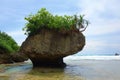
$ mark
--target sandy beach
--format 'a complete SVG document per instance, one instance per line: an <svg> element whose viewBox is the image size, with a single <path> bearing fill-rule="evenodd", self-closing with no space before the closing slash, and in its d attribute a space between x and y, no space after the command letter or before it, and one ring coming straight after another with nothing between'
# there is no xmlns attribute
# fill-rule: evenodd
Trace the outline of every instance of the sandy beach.
<svg viewBox="0 0 120 80"><path fill-rule="evenodd" d="M89 60L91 59L87 60L81 59L82 60L76 59L77 60L69 59L65 59L64 61L67 65L66 67L62 69L58 68L41 68L37 69L39 68L34 69L32 68L32 64L29 62L22 63L10 64L4 64L0 65L0 80L119 80L120 78L120 60Z"/></svg>

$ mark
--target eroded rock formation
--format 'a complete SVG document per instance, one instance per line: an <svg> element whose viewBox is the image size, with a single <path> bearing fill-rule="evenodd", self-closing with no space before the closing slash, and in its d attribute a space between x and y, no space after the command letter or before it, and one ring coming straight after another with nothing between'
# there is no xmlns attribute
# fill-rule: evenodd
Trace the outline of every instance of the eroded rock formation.
<svg viewBox="0 0 120 80"><path fill-rule="evenodd" d="M25 56L26 55L18 52L14 53L9 54L11 53L6 53L5 51L0 49L0 64L6 64L18 62L23 62L29 59Z"/></svg>
<svg viewBox="0 0 120 80"><path fill-rule="evenodd" d="M17 62L23 62L28 60L28 57L24 54L19 52L15 52L17 53L11 54L11 57L12 61L16 63Z"/></svg>
<svg viewBox="0 0 120 80"><path fill-rule="evenodd" d="M25 54L30 58L33 63L34 68L35 67L44 66L49 66L58 67L66 65L63 62L63 57L77 53L77 52L82 50L85 44L85 38L83 34L77 30L73 30L66 33L58 32L53 30L43 29L38 33L34 35L30 36L28 36L28 37L23 43L20 49L20 53L21 52Z"/></svg>

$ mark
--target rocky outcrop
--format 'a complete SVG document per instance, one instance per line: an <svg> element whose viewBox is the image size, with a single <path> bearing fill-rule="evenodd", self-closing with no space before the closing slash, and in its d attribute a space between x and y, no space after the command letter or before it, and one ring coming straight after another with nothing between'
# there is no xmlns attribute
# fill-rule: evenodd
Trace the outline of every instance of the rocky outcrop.
<svg viewBox="0 0 120 80"><path fill-rule="evenodd" d="M2 48L0 46L0 64L11 63L12 63L11 57L10 54L6 53L6 51Z"/></svg>
<svg viewBox="0 0 120 80"><path fill-rule="evenodd" d="M15 62L23 62L28 60L28 58L25 54L18 52L17 52L11 55L11 57L12 61Z"/></svg>
<svg viewBox="0 0 120 80"><path fill-rule="evenodd" d="M0 64L14 63L13 62L11 59L11 56L8 54L0 54Z"/></svg>
<svg viewBox="0 0 120 80"><path fill-rule="evenodd" d="M5 51L0 51L1 52L0 55L0 64L6 64L10 63L23 62L27 60L29 59L23 54L21 53L15 53L11 54L7 53L1 53Z"/></svg>
<svg viewBox="0 0 120 80"><path fill-rule="evenodd" d="M28 37L23 43L20 49L20 53L21 52L25 54L30 58L33 63L34 68L35 67L44 66L48 66L59 67L65 65L63 62L63 57L77 53L77 52L82 50L85 44L85 38L83 34L77 30L73 30L65 33L63 32L58 32L54 30L43 29L38 33L34 35L30 36L28 36Z"/></svg>

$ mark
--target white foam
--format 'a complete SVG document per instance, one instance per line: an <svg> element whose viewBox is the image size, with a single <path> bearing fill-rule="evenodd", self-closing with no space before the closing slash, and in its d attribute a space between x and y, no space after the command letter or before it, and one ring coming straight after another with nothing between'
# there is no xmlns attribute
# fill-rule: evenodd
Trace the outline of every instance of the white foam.
<svg viewBox="0 0 120 80"><path fill-rule="evenodd" d="M70 56L63 58L66 60L87 60L85 59L94 60L120 60L120 56Z"/></svg>
<svg viewBox="0 0 120 80"><path fill-rule="evenodd" d="M23 61L26 63L30 63L31 61L29 58L27 61Z"/></svg>

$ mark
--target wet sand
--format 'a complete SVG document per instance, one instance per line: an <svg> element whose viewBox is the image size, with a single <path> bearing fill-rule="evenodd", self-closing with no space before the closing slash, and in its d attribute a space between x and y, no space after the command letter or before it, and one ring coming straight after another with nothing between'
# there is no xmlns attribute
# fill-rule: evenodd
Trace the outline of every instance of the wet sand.
<svg viewBox="0 0 120 80"><path fill-rule="evenodd" d="M39 68L34 69L32 68L32 64L30 63L25 63L9 64L4 64L0 65L0 80L120 80L120 61L118 60L65 60L65 63L67 63L67 65L66 67L62 69L58 68L41 68L37 69Z"/></svg>

